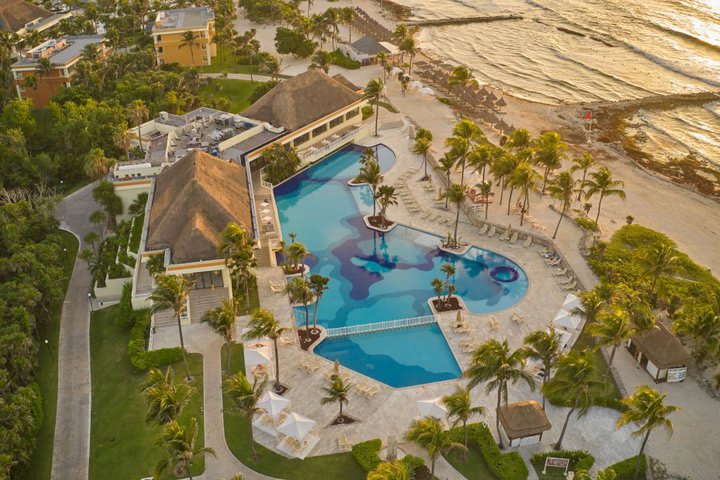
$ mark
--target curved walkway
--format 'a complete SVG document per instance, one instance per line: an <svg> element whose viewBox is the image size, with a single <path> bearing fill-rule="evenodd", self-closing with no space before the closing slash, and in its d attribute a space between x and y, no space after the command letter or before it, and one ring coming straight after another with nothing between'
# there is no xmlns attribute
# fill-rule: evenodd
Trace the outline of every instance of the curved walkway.
<svg viewBox="0 0 720 480"><path fill-rule="evenodd" d="M53 480L80 480L88 478L88 467L90 438L91 382L89 340L89 332L90 320L88 294L91 278L85 263L76 258L73 272L66 295L61 318L58 352L58 377L57 408L51 476ZM93 228L88 219L89 214L98 208L92 197L93 183L70 195L61 201L56 209L56 215L60 221L61 228L74 234L79 239L80 249L84 248L82 237Z"/></svg>

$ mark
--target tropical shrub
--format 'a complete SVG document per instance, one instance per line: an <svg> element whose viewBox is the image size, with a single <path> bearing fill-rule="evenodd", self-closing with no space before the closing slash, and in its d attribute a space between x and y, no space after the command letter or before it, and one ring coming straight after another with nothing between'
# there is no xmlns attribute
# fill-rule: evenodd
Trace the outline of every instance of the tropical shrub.
<svg viewBox="0 0 720 480"><path fill-rule="evenodd" d="M367 105L363 107L362 106L361 112L363 121L369 118L374 114L374 110L372 106L368 105Z"/></svg>
<svg viewBox="0 0 720 480"><path fill-rule="evenodd" d="M262 153L261 160L265 165L266 180L273 184L280 183L294 174L302 163L294 148L288 145L274 144Z"/></svg>
<svg viewBox="0 0 720 480"><path fill-rule="evenodd" d="M476 423L467 425L469 448L473 447L478 448L489 469L498 480L526 480L529 474L526 464L518 452L502 453L489 429L485 423ZM463 443L463 428L459 427L450 430L452 436L456 442Z"/></svg>
<svg viewBox="0 0 720 480"><path fill-rule="evenodd" d="M278 27L276 31L275 40L276 51L280 54L291 54L300 58L306 58L313 54L315 50L316 44L311 40L301 31L297 29L291 29L283 27Z"/></svg>
<svg viewBox="0 0 720 480"><path fill-rule="evenodd" d="M382 444L381 439L374 439L356 444L352 447L352 454L354 458L363 469L368 472L374 470L381 462L379 454Z"/></svg>
<svg viewBox="0 0 720 480"><path fill-rule="evenodd" d="M637 460L637 456L633 456L617 463L609 467L617 474L616 480L633 480L633 477ZM647 465L647 457L643 454L640 461L640 466L638 474L638 478L645 478L645 476Z"/></svg>
<svg viewBox="0 0 720 480"><path fill-rule="evenodd" d="M576 217L575 222L581 227L586 230L595 232L599 230L597 223L590 219L581 217Z"/></svg>
<svg viewBox="0 0 720 480"><path fill-rule="evenodd" d="M130 251L137 254L140 244L145 215L144 212L136 216L133 220L132 229L129 244Z"/></svg>
<svg viewBox="0 0 720 480"><path fill-rule="evenodd" d="M149 338L150 322L150 314L148 310L134 311L135 321L130 333L130 338L128 344L128 353L131 364L137 369L141 371L145 371L155 367L160 367L176 363L182 359L182 350L178 347L147 351L147 343Z"/></svg>

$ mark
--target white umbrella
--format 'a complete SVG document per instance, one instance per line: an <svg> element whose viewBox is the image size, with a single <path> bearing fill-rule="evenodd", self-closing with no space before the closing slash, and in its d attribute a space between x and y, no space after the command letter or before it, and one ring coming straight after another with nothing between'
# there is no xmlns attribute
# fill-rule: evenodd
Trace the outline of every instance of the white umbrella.
<svg viewBox="0 0 720 480"><path fill-rule="evenodd" d="M428 87L424 87L417 90L421 93L427 95L435 95L434 91L430 88Z"/></svg>
<svg viewBox="0 0 720 480"><path fill-rule="evenodd" d="M423 84L421 82L417 81L412 81L411 83L410 81L409 87L412 89L419 89L423 88Z"/></svg>
<svg viewBox="0 0 720 480"><path fill-rule="evenodd" d="M424 417L434 417L440 419L445 419L447 414L447 410L442 403L442 397L438 397L438 398L426 400L418 400L416 403L421 416Z"/></svg>
<svg viewBox="0 0 720 480"><path fill-rule="evenodd" d="M561 309L557 314L552 323L555 327L564 327L568 329L576 329L580 323L581 318L573 315L566 311Z"/></svg>
<svg viewBox="0 0 720 480"><path fill-rule="evenodd" d="M576 295L572 294L568 294L561 307L564 310L570 312L575 308L582 307L582 301Z"/></svg>
<svg viewBox="0 0 720 480"><path fill-rule="evenodd" d="M285 420L278 428L278 432L282 433L296 439L296 440L301 441L312 431L316 424L316 422L295 412L290 412Z"/></svg>
<svg viewBox="0 0 720 480"><path fill-rule="evenodd" d="M255 348L246 348L244 351L244 358L246 367L256 365L262 365L270 363L272 358L269 346L262 346Z"/></svg>
<svg viewBox="0 0 720 480"><path fill-rule="evenodd" d="M291 401L271 391L267 391L261 398L258 404L261 408L263 408L271 415L274 420L277 420L281 413L291 405Z"/></svg>
<svg viewBox="0 0 720 480"><path fill-rule="evenodd" d="M396 66L392 68L390 73L393 75L400 73L405 71L403 69Z"/></svg>

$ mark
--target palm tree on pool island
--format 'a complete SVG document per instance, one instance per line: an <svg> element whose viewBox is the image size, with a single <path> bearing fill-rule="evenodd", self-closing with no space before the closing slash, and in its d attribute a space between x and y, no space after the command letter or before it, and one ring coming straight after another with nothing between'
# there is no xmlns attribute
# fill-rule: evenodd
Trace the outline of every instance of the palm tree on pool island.
<svg viewBox="0 0 720 480"><path fill-rule="evenodd" d="M616 196L623 200L627 197L622 189L624 186L624 182L619 180L614 180L610 171L607 167L603 167L596 172L590 174L590 179L586 181L584 187L587 187L585 195L587 200L591 198L596 194L599 194L598 207L595 222L598 223L603 199L608 196Z"/></svg>
<svg viewBox="0 0 720 480"><path fill-rule="evenodd" d="M280 377L278 340L282 334L290 329L281 327L271 312L265 309L259 308L252 313L248 330L243 337L248 340L258 339L266 337L271 339L274 345L275 367L275 377L274 388L275 392L282 392L283 388L279 381Z"/></svg>
<svg viewBox="0 0 720 480"><path fill-rule="evenodd" d="M441 267L441 272L445 274L446 277L444 283L444 287L447 288L447 295L445 299L445 303L449 305L455 288L454 282L451 282L451 278L453 278L456 273L455 266L451 263L444 263Z"/></svg>
<svg viewBox="0 0 720 480"><path fill-rule="evenodd" d="M261 381L254 376L252 384L242 372L237 372L224 381L224 391L232 400L234 404L233 410L245 417L247 423L251 425L254 415L265 411L258 404L265 391L267 384L267 376ZM250 439L251 457L254 462L258 461L252 425L249 429Z"/></svg>
<svg viewBox="0 0 720 480"><path fill-rule="evenodd" d="M182 330L181 317L186 311L187 303L187 299L189 295L190 283L185 276L164 274L158 276L155 280L157 285L148 298L152 303L150 310L153 314L163 310L170 309L174 312L177 322L182 356L186 371L186 379L190 380L191 377L187 360L187 354L184 345L183 328Z"/></svg>
<svg viewBox="0 0 720 480"><path fill-rule="evenodd" d="M663 427L670 436L673 432L673 423L668 417L680 409L676 406L663 404L668 393L662 394L647 386L638 386L635 392L630 396L621 401L628 408L621 416L617 423L618 428L634 422L639 428L633 434L643 437L640 451L635 466L634 479L637 479L642 456L651 432L659 427Z"/></svg>
<svg viewBox="0 0 720 480"><path fill-rule="evenodd" d="M571 415L577 411L578 417L584 416L592 405L592 391L603 388L602 382L595 380L595 366L593 354L588 350L579 351L573 350L558 361L558 367L554 377L548 383L543 386L543 394L547 396L561 396L571 407L566 416L560 436L554 447L557 451L562 448L562 443Z"/></svg>
<svg viewBox="0 0 720 480"><path fill-rule="evenodd" d="M335 403L339 403L339 414L337 418L337 423L344 423L343 408L343 404L348 404L350 391L352 385L346 382L338 375L333 374L330 379L328 386L323 387L323 391L327 395L320 400L321 405Z"/></svg>
<svg viewBox="0 0 720 480"><path fill-rule="evenodd" d="M374 160L367 160L360 170L357 180L362 183L367 183L370 188L371 188L373 200L373 217L376 217L376 207L377 205L375 199L377 196L377 191L383 180L379 163Z"/></svg>
<svg viewBox="0 0 720 480"><path fill-rule="evenodd" d="M377 191L375 201L379 204L380 208L379 216L380 216L382 224L382 228L386 228L387 224L386 212L388 207L392 205L398 205L395 187L387 185L380 185Z"/></svg>
<svg viewBox="0 0 720 480"><path fill-rule="evenodd" d="M320 300L324 294L328 289L329 278L318 274L314 274L309 277L309 283L310 289L316 300L315 303L313 317L313 328L312 332L317 334L317 317L318 307Z"/></svg>
<svg viewBox="0 0 720 480"><path fill-rule="evenodd" d="M468 444L467 423L472 416L478 415L483 416L486 412L485 407L481 406L473 407L470 396L470 391L459 386L453 394L444 396L442 400L447 409L449 418L454 418L453 427L455 427L458 423L462 423L464 435L464 445L467 449Z"/></svg>
<svg viewBox="0 0 720 480"><path fill-rule="evenodd" d="M419 420L414 420L405 436L405 440L412 442L421 448L427 451L431 462L431 478L434 478L435 465L438 457L451 451L456 450L463 452L467 451L466 447L459 443L452 440L448 431L445 430L440 420L434 417L426 417Z"/></svg>
<svg viewBox="0 0 720 480"><path fill-rule="evenodd" d="M187 427L181 425L176 421L170 422L163 430L158 443L166 449L166 457L158 463L155 474L158 476L169 468L176 477L182 477L186 475L192 480L192 463L195 458L209 454L215 456L215 450L208 447L197 447L198 428L197 421L194 416Z"/></svg>
<svg viewBox="0 0 720 480"><path fill-rule="evenodd" d="M502 401L507 407L508 401L508 383L514 384L522 380L534 391L535 383L531 374L525 370L526 351L521 348L512 352L510 350L507 339L500 342L494 339L490 339L478 347L473 354L471 365L462 375L468 379L467 388L471 390L484 382L486 394L498 390L496 411L500 408ZM498 435L500 448L504 448L502 437L500 433L499 416L496 414L496 427Z"/></svg>

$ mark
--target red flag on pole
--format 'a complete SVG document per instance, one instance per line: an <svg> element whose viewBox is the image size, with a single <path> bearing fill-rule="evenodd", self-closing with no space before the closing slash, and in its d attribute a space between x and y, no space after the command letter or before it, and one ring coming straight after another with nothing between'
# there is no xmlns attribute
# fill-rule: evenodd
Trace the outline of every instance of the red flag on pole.
<svg viewBox="0 0 720 480"><path fill-rule="evenodd" d="M584 116L585 119L591 119L592 117L592 112L587 112Z"/></svg>

